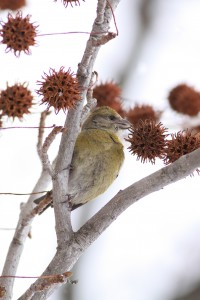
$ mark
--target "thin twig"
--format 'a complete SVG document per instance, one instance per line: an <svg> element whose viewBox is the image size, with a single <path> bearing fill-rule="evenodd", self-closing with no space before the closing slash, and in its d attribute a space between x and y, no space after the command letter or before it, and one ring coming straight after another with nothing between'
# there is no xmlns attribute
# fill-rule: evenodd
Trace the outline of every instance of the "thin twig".
<svg viewBox="0 0 200 300"><path fill-rule="evenodd" d="M70 272L66 272L62 274L58 274L51 276L43 276L38 278L42 278L43 280L39 285L33 284L32 284L30 289L26 291L26 293L21 297L17 299L19 300L28 300L37 292L43 291L53 286L53 285L64 284L69 281L68 280L68 278L73 274Z"/></svg>
<svg viewBox="0 0 200 300"><path fill-rule="evenodd" d="M96 107L97 101L94 97L93 99L93 90L96 83L98 79L98 74L95 70L92 74L89 86L87 93L87 103L83 108L81 116L81 127L82 125L86 119L90 112L90 111Z"/></svg>
<svg viewBox="0 0 200 300"><path fill-rule="evenodd" d="M107 0L107 4L108 4L111 10L114 22L114 23L116 30L116 34L118 37L119 33L119 32L116 20L114 12L112 6L108 0Z"/></svg>
<svg viewBox="0 0 200 300"><path fill-rule="evenodd" d="M38 137L38 141L37 146L38 154L39 154L42 147L43 142L44 130L45 126L45 122L47 117L51 112L49 111L44 111L41 113L39 126Z"/></svg>
<svg viewBox="0 0 200 300"><path fill-rule="evenodd" d="M53 176L53 169L48 156L48 151L50 146L56 137L58 133L66 131L66 128L65 128L61 126L57 126L55 127L54 127L50 134L49 134L45 140L43 145L40 151L39 152L42 163L44 169L48 170L50 176Z"/></svg>
<svg viewBox="0 0 200 300"><path fill-rule="evenodd" d="M18 275L18 276L7 275L3 275L1 276L0 274L0 278L9 278L24 279L32 279L36 278L35 279L39 278L48 279L52 279L59 278L59 276L67 277L71 277L72 276L72 272L65 272L61 274L55 274L40 276L22 276Z"/></svg>
<svg viewBox="0 0 200 300"><path fill-rule="evenodd" d="M36 126L12 126L14 127L10 126L12 127L0 127L0 130L15 129L37 129L41 127ZM42 128L46 129L51 129L55 127L55 124L54 124L50 126L46 126Z"/></svg>
<svg viewBox="0 0 200 300"><path fill-rule="evenodd" d="M24 247L23 246L27 237L29 236L31 225L33 218L30 214L33 208L33 200L35 200L37 196L37 191L42 189L47 188L50 181L50 177L47 171L43 170L40 177L33 190L33 194L29 198L26 204L23 205L17 226L12 240L10 244L5 263L3 268L2 275L9 274L15 275L17 270L18 265L21 257L22 252ZM0 278L0 285L6 288L6 292L4 300L11 299L12 297L12 291L14 282L14 278ZM26 218L27 215L29 215L29 219Z"/></svg>
<svg viewBox="0 0 200 300"><path fill-rule="evenodd" d="M76 34L86 34L94 36L101 35L106 33L108 33L103 31L97 32L92 32L76 31L73 31L69 32L64 32L54 33L50 33L38 34L37 37L40 36L38 37L42 36L40 37L45 36L60 35Z"/></svg>
<svg viewBox="0 0 200 300"><path fill-rule="evenodd" d="M115 38L117 35L117 34L112 32L108 32L107 34L103 36L99 39L95 40L93 40L93 46L97 46L96 47L103 45L107 43L111 40Z"/></svg>
<svg viewBox="0 0 200 300"><path fill-rule="evenodd" d="M0 195L13 195L22 196L25 195L23 196L28 195L35 195L49 192L47 191L40 191L38 192L24 193L18 193L4 192L0 192Z"/></svg>
<svg viewBox="0 0 200 300"><path fill-rule="evenodd" d="M37 37L48 36L56 35L60 35L75 34L90 34L90 32L78 31L72 31L70 32L63 32L53 33L49 33L37 34Z"/></svg>

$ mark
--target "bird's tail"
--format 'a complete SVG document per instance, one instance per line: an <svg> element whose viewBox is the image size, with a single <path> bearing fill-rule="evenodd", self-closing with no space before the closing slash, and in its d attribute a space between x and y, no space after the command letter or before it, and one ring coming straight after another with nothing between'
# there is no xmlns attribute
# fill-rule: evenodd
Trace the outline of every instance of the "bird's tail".
<svg viewBox="0 0 200 300"><path fill-rule="evenodd" d="M52 191L47 192L44 196L43 196L34 200L34 203L38 205L39 207L40 205L39 212L40 210L39 214L41 214L49 207L53 207Z"/></svg>
<svg viewBox="0 0 200 300"><path fill-rule="evenodd" d="M35 199L37 200L32 201L39 206L40 206L38 210L39 211L39 215L43 213L48 207L53 207L53 199L52 190L48 192L43 196L39 198ZM74 205L70 205L70 209L71 211L83 205L85 203L81 203Z"/></svg>

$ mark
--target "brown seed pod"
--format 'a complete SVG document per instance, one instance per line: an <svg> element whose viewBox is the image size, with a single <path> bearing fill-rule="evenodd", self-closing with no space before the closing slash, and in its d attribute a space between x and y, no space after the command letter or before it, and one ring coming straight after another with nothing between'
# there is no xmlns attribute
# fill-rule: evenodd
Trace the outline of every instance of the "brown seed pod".
<svg viewBox="0 0 200 300"><path fill-rule="evenodd" d="M199 113L200 109L200 93L196 91L195 90L195 89L185 84L180 84L171 90L168 96L169 103L171 107L171 108L180 113L185 114L191 116L195 116Z"/></svg>
<svg viewBox="0 0 200 300"><path fill-rule="evenodd" d="M33 103L33 97L30 91L26 88L25 83L23 84L16 84L12 86L8 86L8 84L6 89L1 91L0 96L0 106L1 116L7 116L9 117L22 119L23 115L25 114L29 114L30 112L30 108L32 107Z"/></svg>
<svg viewBox="0 0 200 300"><path fill-rule="evenodd" d="M36 29L39 26L34 26L30 21L30 16L28 15L24 18L23 19L22 14L19 10L16 15L16 17L13 17L9 12L8 16L8 20L6 23L2 22L0 22L0 23L2 27L0 30L0 37L2 38L1 43L7 45L6 52L13 51L16 56L18 57L23 50L26 54L30 54L30 46L31 46L35 45Z"/></svg>
<svg viewBox="0 0 200 300"><path fill-rule="evenodd" d="M0 9L5 10L5 9L16 10L21 8L26 5L26 0L0 0Z"/></svg>
<svg viewBox="0 0 200 300"><path fill-rule="evenodd" d="M154 165L156 157L157 158L164 158L166 141L165 139L167 135L167 134L164 133L168 130L160 123L156 124L154 121L150 120L146 120L144 121L140 120L136 125L129 129L130 133L128 136L127 141L131 143L131 144L128 148L129 150L132 154L137 156L137 160L141 160L143 163L149 160Z"/></svg>
<svg viewBox="0 0 200 300"><path fill-rule="evenodd" d="M199 148L200 146L200 139L198 135L192 132L194 131L191 130L185 130L181 131L177 132L179 133L171 134L171 139L167 140L166 143L166 156L164 159L164 163L167 165L174 162L182 156L191 152Z"/></svg>
<svg viewBox="0 0 200 300"><path fill-rule="evenodd" d="M96 100L97 98L97 107L104 106L108 106L112 108L118 112L119 114L123 115L122 111L123 111L120 99L121 95L121 89L118 85L111 81L112 82L101 83L101 84L96 86L93 91L93 96Z"/></svg>
<svg viewBox="0 0 200 300"><path fill-rule="evenodd" d="M42 104L47 104L47 111L51 107L55 108L55 113L58 113L61 109L65 112L67 109L74 108L76 103L80 100L80 94L79 87L77 79L74 74L69 68L68 71L64 71L64 67L61 67L57 73L54 69L50 69L49 74L44 73L44 76L42 77L43 81L36 82L41 86L36 92L42 96Z"/></svg>
<svg viewBox="0 0 200 300"><path fill-rule="evenodd" d="M155 111L153 107L149 105L135 105L135 107L134 108L129 110L126 114L127 119L133 124L136 125L140 120L144 121L148 119L153 121L158 122L160 115L160 113Z"/></svg>

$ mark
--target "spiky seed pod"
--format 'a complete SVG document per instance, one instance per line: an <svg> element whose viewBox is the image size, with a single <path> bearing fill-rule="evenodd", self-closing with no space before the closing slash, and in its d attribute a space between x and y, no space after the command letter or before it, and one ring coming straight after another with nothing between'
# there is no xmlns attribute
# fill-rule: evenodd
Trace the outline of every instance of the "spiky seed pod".
<svg viewBox="0 0 200 300"><path fill-rule="evenodd" d="M199 113L200 109L200 93L196 91L195 90L195 89L185 84L182 84L177 86L171 90L168 96L169 103L172 108L173 109L178 112L184 114L186 114L190 116L195 116Z"/></svg>
<svg viewBox="0 0 200 300"><path fill-rule="evenodd" d="M15 17L13 17L9 12L8 16L8 20L6 23L2 22L0 23L2 27L2 29L0 29L0 37L2 38L1 43L7 45L6 50L6 52L13 51L16 56L18 57L22 51L27 54L31 54L30 47L31 46L35 45L36 29L39 26L34 26L33 23L30 23L30 15L27 15L24 19L22 16L22 12L18 11Z"/></svg>
<svg viewBox="0 0 200 300"><path fill-rule="evenodd" d="M74 3L76 7L78 4L80 7L80 1L78 0L60 0L62 1L64 6L67 7L70 2L70 4L72 8ZM54 2L57 2L57 0L54 0ZM82 0L84 1L86 0Z"/></svg>
<svg viewBox="0 0 200 300"><path fill-rule="evenodd" d="M61 109L65 112L67 109L74 108L76 103L80 100L80 93L79 88L78 81L73 72L69 68L68 71L64 71L64 67L61 67L57 73L52 67L49 71L50 75L44 73L44 76L42 77L43 81L36 81L41 86L36 92L42 96L42 104L47 104L47 111L52 106L57 114Z"/></svg>
<svg viewBox="0 0 200 300"><path fill-rule="evenodd" d="M112 82L101 83L101 84L96 86L93 91L93 96L96 100L97 98L97 107L104 106L108 106L112 108L117 111L120 115L124 116L124 112L122 106L121 99L120 101L121 95L121 89L118 85L111 81Z"/></svg>
<svg viewBox="0 0 200 300"><path fill-rule="evenodd" d="M21 8L26 5L26 1L24 0L0 0L0 9L4 10L5 9L16 10Z"/></svg>
<svg viewBox="0 0 200 300"><path fill-rule="evenodd" d="M149 105L135 105L135 107L134 108L129 110L126 114L126 118L134 125L135 125L141 120L145 121L146 119L151 120L157 122L158 122L160 115L160 113L155 111L153 107Z"/></svg>
<svg viewBox="0 0 200 300"><path fill-rule="evenodd" d="M132 154L137 156L137 160L141 160L142 163L149 161L153 164L155 163L155 159L158 158L163 158L165 154L165 148L166 142L165 137L166 139L167 134L164 133L168 130L160 123L156 124L155 122L151 120L147 120L143 121L141 120L134 126L133 126L129 129L130 133L128 136L127 141L131 143L131 144L128 148L129 150Z"/></svg>
<svg viewBox="0 0 200 300"><path fill-rule="evenodd" d="M195 134L190 130L185 130L181 131L177 132L179 133L171 134L171 139L166 141L166 156L164 159L164 163L167 165L174 162L182 156L191 152L199 148L200 146L200 139L198 135L199 134Z"/></svg>
<svg viewBox="0 0 200 300"><path fill-rule="evenodd" d="M1 91L0 96L0 107L1 115L4 116L4 115L9 117L22 119L22 118L24 114L29 114L30 112L29 108L30 109L33 104L33 97L30 92L25 85L26 84L16 84L14 85L9 87L9 86L4 90Z"/></svg>

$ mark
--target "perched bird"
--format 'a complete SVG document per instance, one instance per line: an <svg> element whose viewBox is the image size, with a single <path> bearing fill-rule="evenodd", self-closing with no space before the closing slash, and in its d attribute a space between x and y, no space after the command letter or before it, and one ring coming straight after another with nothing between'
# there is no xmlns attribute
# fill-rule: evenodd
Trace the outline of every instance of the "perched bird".
<svg viewBox="0 0 200 300"><path fill-rule="evenodd" d="M104 106L94 110L89 116L84 123L81 131L77 138L74 149L69 176L68 188L71 205L72 210L82 205L95 198L107 190L110 185L111 185L118 175L124 159L123 145L119 137L119 131L130 128L130 123L124 119L114 110L106 106ZM35 203L39 203L42 198L35 200Z"/></svg>

